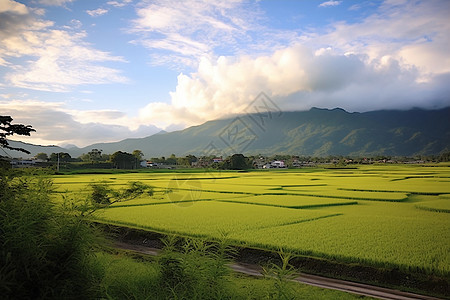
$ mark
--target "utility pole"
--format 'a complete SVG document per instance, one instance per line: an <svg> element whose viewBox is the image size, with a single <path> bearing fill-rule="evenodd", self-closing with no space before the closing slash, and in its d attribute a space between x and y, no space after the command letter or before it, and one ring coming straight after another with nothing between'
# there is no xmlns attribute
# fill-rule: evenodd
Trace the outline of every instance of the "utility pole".
<svg viewBox="0 0 450 300"><path fill-rule="evenodd" d="M60 159L59 154L61 153L57 153L57 172L59 172L60 168Z"/></svg>

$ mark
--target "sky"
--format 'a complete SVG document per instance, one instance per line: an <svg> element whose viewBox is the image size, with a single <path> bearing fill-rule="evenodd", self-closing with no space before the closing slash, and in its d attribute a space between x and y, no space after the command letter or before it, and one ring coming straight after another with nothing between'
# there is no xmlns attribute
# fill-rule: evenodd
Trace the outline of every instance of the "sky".
<svg viewBox="0 0 450 300"><path fill-rule="evenodd" d="M33 126L36 130L31 137L14 136L15 140L44 145L75 145L82 147L98 142L118 141L127 138L149 136L162 130L173 131L242 112L262 91L282 110L307 110L312 107L331 108L339 107L351 112L360 112L383 109L408 109L415 108L434 109L450 106L450 0L429 0L417 1L395 0L377 1L271 0L249 1L233 0L187 1L133 0L32 0L26 1L0 0L0 114L13 116L13 122Z"/></svg>

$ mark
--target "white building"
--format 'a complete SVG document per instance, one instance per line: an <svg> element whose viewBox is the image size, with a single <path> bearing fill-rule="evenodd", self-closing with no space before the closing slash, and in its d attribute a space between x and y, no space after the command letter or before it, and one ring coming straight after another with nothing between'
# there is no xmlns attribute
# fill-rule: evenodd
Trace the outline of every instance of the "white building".
<svg viewBox="0 0 450 300"><path fill-rule="evenodd" d="M272 169L273 168L286 168L286 166L284 162L285 161L274 161L270 163Z"/></svg>
<svg viewBox="0 0 450 300"><path fill-rule="evenodd" d="M158 164L153 162L144 160L145 161L141 161L140 165L143 167L150 167L150 168L152 167L156 168L154 167L158 167Z"/></svg>

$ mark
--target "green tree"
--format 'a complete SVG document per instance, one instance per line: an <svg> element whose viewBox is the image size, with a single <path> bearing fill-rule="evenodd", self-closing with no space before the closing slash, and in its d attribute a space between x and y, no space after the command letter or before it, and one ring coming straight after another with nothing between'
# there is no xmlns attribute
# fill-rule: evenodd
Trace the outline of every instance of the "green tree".
<svg viewBox="0 0 450 300"><path fill-rule="evenodd" d="M192 162L196 162L197 161L197 157L193 155L188 155L185 157L181 157L177 158L177 164L180 165L191 166Z"/></svg>
<svg viewBox="0 0 450 300"><path fill-rule="evenodd" d="M7 149L19 151L29 154L31 153L29 151L22 148L17 148L9 146L9 141L8 143L7 137L11 136L15 134L17 135L30 136L30 132L35 132L35 129L32 129L32 126L28 125L16 124L11 124L13 119L9 116L0 116L0 147Z"/></svg>
<svg viewBox="0 0 450 300"><path fill-rule="evenodd" d="M132 153L132 154L135 158L135 166L136 170L138 167L139 169L140 163L143 159L144 155L142 151L140 150L134 150Z"/></svg>
<svg viewBox="0 0 450 300"><path fill-rule="evenodd" d="M100 160L104 162L109 161L110 159L110 155L108 154L103 154L102 153L101 158Z"/></svg>
<svg viewBox="0 0 450 300"><path fill-rule="evenodd" d="M92 149L91 151L87 153L89 157L89 158L92 163L100 161L102 157L102 150L96 149Z"/></svg>
<svg viewBox="0 0 450 300"><path fill-rule="evenodd" d="M450 161L450 151L446 151L448 152L444 152L440 154L438 160L442 162L446 162Z"/></svg>
<svg viewBox="0 0 450 300"><path fill-rule="evenodd" d="M187 155L186 157L187 161L188 159L189 165L193 162L196 162L197 161L197 157L193 155Z"/></svg>
<svg viewBox="0 0 450 300"><path fill-rule="evenodd" d="M233 155L223 162L221 167L224 169L241 170L243 170L251 168L251 164L248 159L242 154L233 154Z"/></svg>
<svg viewBox="0 0 450 300"><path fill-rule="evenodd" d="M135 157L131 154L126 152L118 151L111 155L110 159L111 161L117 169L133 169L135 166Z"/></svg>
<svg viewBox="0 0 450 300"><path fill-rule="evenodd" d="M59 152L61 153L52 153L49 158L49 161L56 162L58 161L58 155L59 157L60 162L67 162L71 160L72 158L69 153Z"/></svg>
<svg viewBox="0 0 450 300"><path fill-rule="evenodd" d="M35 160L36 159L47 161L49 158L47 154L45 153L39 153L35 156Z"/></svg>
<svg viewBox="0 0 450 300"><path fill-rule="evenodd" d="M137 159L142 160L142 159L144 155L142 151L140 150L134 150L132 153L132 155L136 157Z"/></svg>
<svg viewBox="0 0 450 300"><path fill-rule="evenodd" d="M165 162L170 165L175 165L177 163L177 159L175 155L176 154L170 154L172 155L168 158L167 158Z"/></svg>
<svg viewBox="0 0 450 300"><path fill-rule="evenodd" d="M79 156L79 160L80 159L84 162L90 162L90 156L88 154L84 153L83 154Z"/></svg>

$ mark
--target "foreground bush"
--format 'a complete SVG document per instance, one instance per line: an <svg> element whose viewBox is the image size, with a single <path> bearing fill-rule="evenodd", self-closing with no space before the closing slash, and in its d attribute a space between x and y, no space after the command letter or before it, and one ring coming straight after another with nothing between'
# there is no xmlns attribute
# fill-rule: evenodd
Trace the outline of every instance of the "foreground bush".
<svg viewBox="0 0 450 300"><path fill-rule="evenodd" d="M0 292L2 299L47 299L88 298L93 296L95 288L93 285L94 279L88 263L90 250L95 243L95 236L88 224L67 205L54 205L51 200L52 181L47 176L32 174L19 174L12 171L0 170Z"/></svg>

